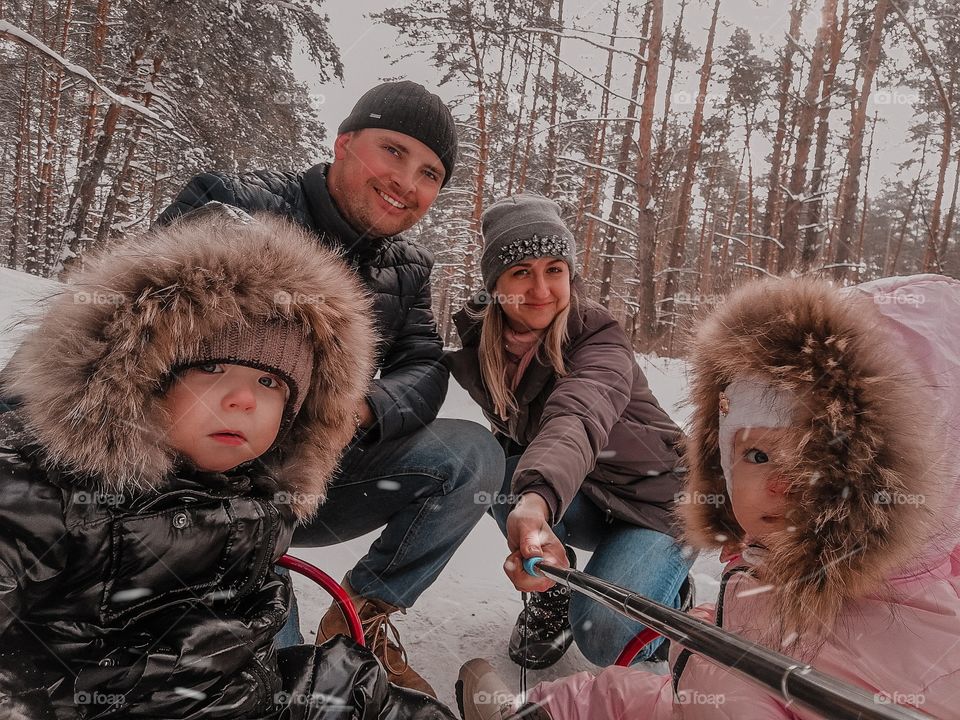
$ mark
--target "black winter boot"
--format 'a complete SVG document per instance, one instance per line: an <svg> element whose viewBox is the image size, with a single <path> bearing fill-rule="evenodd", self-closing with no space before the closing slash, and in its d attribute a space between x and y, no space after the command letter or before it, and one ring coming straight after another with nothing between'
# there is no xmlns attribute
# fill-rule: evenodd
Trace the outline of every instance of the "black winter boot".
<svg viewBox="0 0 960 720"><path fill-rule="evenodd" d="M510 639L508 650L509 656L514 662L527 669L542 669L554 665L566 652L574 640L569 618L570 590L559 583L545 592L529 594L527 605L518 617ZM576 557L569 545L566 549L571 568L576 568Z"/></svg>

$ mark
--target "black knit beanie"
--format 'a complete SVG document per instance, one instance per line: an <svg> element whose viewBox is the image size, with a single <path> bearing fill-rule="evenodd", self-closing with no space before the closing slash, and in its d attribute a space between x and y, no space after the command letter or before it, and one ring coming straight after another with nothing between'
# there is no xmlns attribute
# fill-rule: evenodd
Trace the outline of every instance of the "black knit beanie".
<svg viewBox="0 0 960 720"><path fill-rule="evenodd" d="M339 126L338 134L369 128L381 128L405 134L421 142L435 152L446 170L441 187L446 185L452 176L458 153L458 143L454 120L450 111L440 98L415 82L405 80L384 83L369 90L360 98L349 115Z"/></svg>

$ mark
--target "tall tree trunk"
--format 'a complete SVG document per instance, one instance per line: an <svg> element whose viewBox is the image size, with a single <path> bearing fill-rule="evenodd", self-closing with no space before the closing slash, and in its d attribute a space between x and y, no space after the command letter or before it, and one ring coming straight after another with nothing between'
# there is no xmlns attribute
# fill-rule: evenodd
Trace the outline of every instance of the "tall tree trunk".
<svg viewBox="0 0 960 720"><path fill-rule="evenodd" d="M519 95L520 101L517 108L517 115L511 147L510 160L508 172L507 196L512 196L514 187L518 155L520 151L520 139L522 130L524 114L524 102L526 98L530 69L533 59L533 44L532 39L528 34L526 38L527 53L524 64L524 71ZM536 98L536 89L534 95L534 102Z"/></svg>
<svg viewBox="0 0 960 720"><path fill-rule="evenodd" d="M18 116L18 140L14 165L14 182L12 198L11 240L8 252L8 266L16 269L21 235L21 215L24 209L25 188L29 185L26 176L27 159L30 131L30 106L31 52L28 48L25 52L23 70L24 74L20 92Z"/></svg>
<svg viewBox="0 0 960 720"><path fill-rule="evenodd" d="M652 149L653 119L657 93L661 54L663 14L663 0L651 0L652 9L647 58L644 76L644 92L641 109L637 154L636 188L639 213L636 260L635 264L636 310L633 323L633 339L639 331L645 339L651 338L655 330L656 316L654 270L656 239L656 213L653 204L653 166Z"/></svg>
<svg viewBox="0 0 960 720"><path fill-rule="evenodd" d="M797 142L783 215L780 237L781 244L779 272L784 273L792 269L796 260L801 212L806 201L806 187L807 165L819 104L828 102L826 98L820 99L820 93L823 77L825 60L831 31L835 23L838 0L825 0L821 22L813 48L807 85L799 110L796 136Z"/></svg>
<svg viewBox="0 0 960 720"><path fill-rule="evenodd" d="M546 153L546 173L544 183L543 194L548 197L553 194L555 187L559 138L557 124L559 93L561 38L563 30L563 18L564 0L558 0L558 32L555 38L553 76L551 84L550 123L548 134Z"/></svg>
<svg viewBox="0 0 960 720"><path fill-rule="evenodd" d="M778 102L777 124L772 147L771 162L768 178L768 190L761 228L762 237L756 265L767 267L770 254L771 242L767 238L780 234L775 228L775 222L780 213L781 184L781 174L787 129L787 120L791 86L793 78L793 57L800 40L800 29L803 16L806 11L808 0L792 0L788 36L782 51L780 79L777 92Z"/></svg>
<svg viewBox="0 0 960 720"><path fill-rule="evenodd" d="M863 158L863 146L867 106L879 60L884 21L889 11L889 0L878 0L873 17L873 27L863 66L862 84L851 122L847 165L848 169L840 195L841 200L840 221L838 232L834 272L834 278L841 282L846 275L846 267L852 251L853 228L856 212L856 200L859 194L859 179Z"/></svg>
<svg viewBox="0 0 960 720"><path fill-rule="evenodd" d="M660 190L663 164L665 163L668 123L670 114L673 89L675 79L679 45L682 37L682 31L683 21L687 0L681 0L680 10L672 38L671 59L666 88L664 95L664 110L657 138L656 153L653 161L651 177L651 199L655 199L659 205L663 199L660 195ZM662 212L655 215L654 240L656 233L659 229L660 219L666 215ZM653 331L652 325L649 331Z"/></svg>
<svg viewBox="0 0 960 720"><path fill-rule="evenodd" d="M583 208L586 204L586 230L584 234L584 254L582 264L582 271L584 278L588 278L596 224L594 217L599 211L601 188L605 186L607 178L605 170L602 169L606 152L606 142L607 122L602 120L597 123L595 151L593 162L597 167L587 174L589 190L586 194L588 199L586 203L580 203L578 207ZM613 48L615 44L620 11L620 0L615 1L613 24L603 87L601 98L600 118L608 117L610 93L609 89L612 78L614 53Z"/></svg>
<svg viewBox="0 0 960 720"><path fill-rule="evenodd" d="M489 134L487 125L484 74L482 57L475 33L473 8L472 3L468 2L469 17L468 24L468 36L472 59L474 63L475 85L477 100L476 112L477 116L478 156L474 180L473 205L471 217L471 238L468 245L464 265L465 279L472 278L480 244L480 220L484 205L484 196L487 166L489 158Z"/></svg>
<svg viewBox="0 0 960 720"><path fill-rule="evenodd" d="M90 43L92 51L93 67L88 69L92 72L97 72L103 63L103 53L107 37L110 0L98 0L98 6L94 24L91 33L91 39ZM88 93L86 117L80 141L80 148L78 153L80 166L88 161L93 142L98 111L99 93L92 85Z"/></svg>
<svg viewBox="0 0 960 720"><path fill-rule="evenodd" d="M928 137L926 134L923 139L923 144L921 150L921 158L918 172L913 184L909 201L901 223L896 246L892 259L888 258L884 265L884 275L896 275L896 268L912 215L922 178L924 174Z"/></svg>
<svg viewBox="0 0 960 720"><path fill-rule="evenodd" d="M634 121L636 113L636 102L644 70L644 63L642 57L646 48L645 41L641 41L635 64L630 95L631 101L627 107L627 121L622 129L621 142L618 152L616 169L618 173L614 181L613 200L606 232L601 272L600 303L609 309L610 303L610 295L617 248L618 227L621 223L625 206L624 194L629 163L630 149L636 130ZM653 3L646 5L641 35L649 38Z"/></svg>
<svg viewBox="0 0 960 720"><path fill-rule="evenodd" d="M953 184L952 196L950 206L945 220L941 246L940 247L940 258L945 260L949 241L952 235L958 196L958 190L960 190L960 154L958 154Z"/></svg>
<svg viewBox="0 0 960 720"><path fill-rule="evenodd" d="M107 159L115 134L117 123L123 110L122 106L114 101L109 107L104 117L98 141L88 164L82 167L69 205L65 224L70 258L64 265L65 271L85 248L87 222L98 184L106 167ZM122 96L129 96L138 76L140 62L152 47L155 37L151 29L147 29L143 42L136 45L128 61L125 73L115 92Z"/></svg>
<svg viewBox="0 0 960 720"><path fill-rule="evenodd" d="M131 120L132 126L128 130L126 142L126 150L120 168L116 174L106 201L95 241L94 247L101 248L105 246L110 237L116 215L118 211L123 214L126 200L129 196L128 184L135 155L141 144L141 136L145 124L141 116L137 116ZM163 57L155 57L147 85L151 87L155 85L163 61ZM149 108L153 99L153 94L147 91L142 98L142 105Z"/></svg>
<svg viewBox="0 0 960 720"><path fill-rule="evenodd" d="M869 180L876 127L879 115L875 112L874 116L871 123L870 138L866 155L866 166L864 174L864 188L858 241L857 258L858 263L864 264L864 254L863 256L865 234L866 216L869 203Z"/></svg>
<svg viewBox="0 0 960 720"><path fill-rule="evenodd" d="M823 196L826 186L826 177L827 149L829 137L829 118L836 75L842 53L843 42L849 18L849 0L844 0L843 8L839 26L835 23L831 35L828 67L824 74L819 111L814 166L811 173L811 201L807 204L806 225L800 260L800 268L805 271L810 268L816 256L823 237L823 231L821 227L821 214L823 206Z"/></svg>
<svg viewBox="0 0 960 720"><path fill-rule="evenodd" d="M688 147L685 168L679 195L677 219L671 243L668 268L662 296L666 310L664 316L671 317L670 324L674 325L672 316L674 311L673 297L679 286L679 273L684 263L687 227L691 210L692 190L701 149L705 102L712 70L712 57L720 0L715 0L714 7L703 60L700 71L700 82L692 120L690 141ZM661 326L665 325L661 317Z"/></svg>
<svg viewBox="0 0 960 720"><path fill-rule="evenodd" d="M534 91L526 135L524 151L522 155L517 188L517 192L522 191L526 185L529 160L531 156L536 123L538 118L537 105L541 94L542 82L542 71L545 51L541 48L539 55L538 67L533 84Z"/></svg>

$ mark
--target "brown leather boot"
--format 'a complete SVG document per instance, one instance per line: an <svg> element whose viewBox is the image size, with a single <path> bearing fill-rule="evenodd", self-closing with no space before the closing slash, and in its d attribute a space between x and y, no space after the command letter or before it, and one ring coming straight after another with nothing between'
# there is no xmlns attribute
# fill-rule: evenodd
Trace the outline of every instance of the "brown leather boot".
<svg viewBox="0 0 960 720"><path fill-rule="evenodd" d="M341 584L354 602L363 627L366 646L373 652L387 671L389 680L396 685L421 692L436 698L435 690L414 670L409 666L405 650L400 643L399 633L389 617L392 613L406 611L380 600L358 596L346 579ZM350 636L349 626L338 605L334 602L322 618L317 633L316 644L321 644L339 634Z"/></svg>

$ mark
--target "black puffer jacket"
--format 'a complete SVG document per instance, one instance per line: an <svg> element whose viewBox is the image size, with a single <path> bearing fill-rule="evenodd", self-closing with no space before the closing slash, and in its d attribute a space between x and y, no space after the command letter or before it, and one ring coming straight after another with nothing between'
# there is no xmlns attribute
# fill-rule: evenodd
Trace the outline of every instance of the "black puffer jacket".
<svg viewBox="0 0 960 720"><path fill-rule="evenodd" d="M340 452L353 435L352 412L365 393L372 372L374 343L367 300L354 276L338 258L292 224L269 216L247 223L211 206L200 218L176 224L89 260L83 273L63 289L21 345L4 378L21 406L2 416L0 459L0 718L83 720L95 718L316 719L451 718L429 698L392 688L368 650L309 648L284 661L273 649L273 639L286 620L290 581L275 574L274 563L289 545L295 521L308 519L323 497ZM306 388L299 412L274 449L225 473L200 472L165 442L170 416L161 399L175 368L194 358L200 340L217 336L224 325L261 317L294 320L308 327L317 379ZM331 713L328 699L283 694L303 687L335 691L344 699L342 711ZM290 302L276 301L282 290Z"/></svg>
<svg viewBox="0 0 960 720"><path fill-rule="evenodd" d="M23 448L0 455L0 473L4 489L0 496L0 567L4 585L0 593L0 667L6 666L6 680L0 671L0 713L19 702L31 708L25 718L46 717L52 708L58 718L113 717L192 717L202 711L207 718L261 717L270 714L281 687L271 640L287 620L288 580L274 573L274 562L289 547L294 521L290 506L273 502L277 487L253 469L228 475L183 471L170 475L162 492L115 494L57 471L44 471L37 463L38 451Z"/></svg>
<svg viewBox="0 0 960 720"><path fill-rule="evenodd" d="M341 251L373 294L376 327L380 335L377 355L380 377L376 379L367 398L377 422L367 435L368 440L395 438L409 433L435 420L446 393L449 374L441 362L442 343L437 333L431 305L430 274L434 259L429 251L404 237L370 238L359 234L343 219L328 192L326 181L327 165L320 164L302 173L260 171L235 176L218 173L203 173L193 178L158 219L159 224L168 224L177 217L208 202L217 201L252 211L269 211L292 219L318 236L325 245Z"/></svg>

